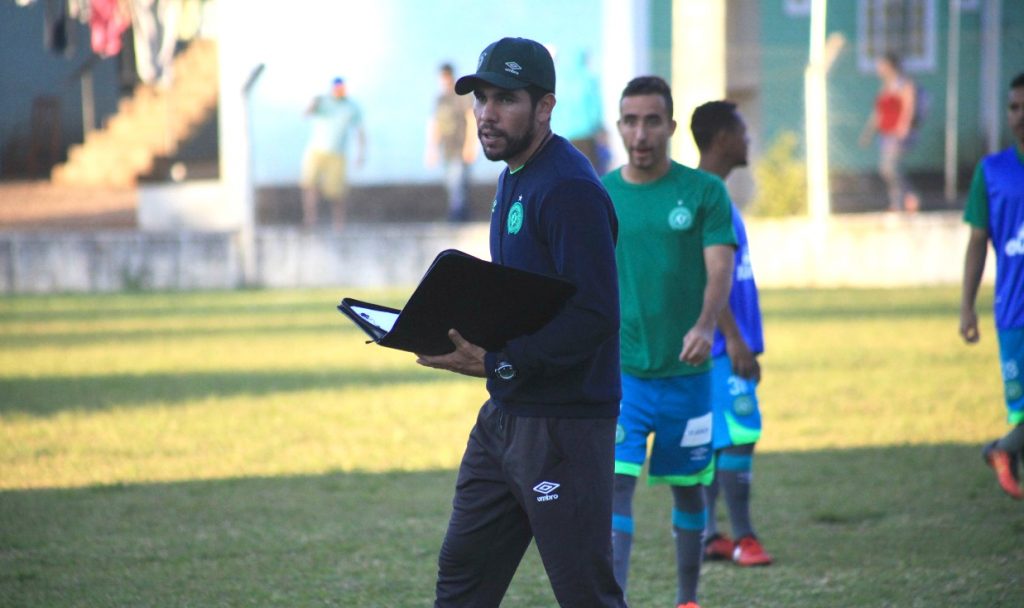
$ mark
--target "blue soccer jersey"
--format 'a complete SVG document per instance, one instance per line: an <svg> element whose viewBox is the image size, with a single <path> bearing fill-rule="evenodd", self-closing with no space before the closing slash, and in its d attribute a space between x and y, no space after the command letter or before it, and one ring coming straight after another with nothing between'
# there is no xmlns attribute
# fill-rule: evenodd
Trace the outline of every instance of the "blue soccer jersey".
<svg viewBox="0 0 1024 608"><path fill-rule="evenodd" d="M1001 152L987 156L981 161L976 172L964 217L971 226L987 229L996 255L995 316L996 326L1000 330L1024 328L1024 155L1014 146Z"/></svg>
<svg viewBox="0 0 1024 608"><path fill-rule="evenodd" d="M736 261L733 274L733 281L729 299L729 305L741 334L752 352L759 354L764 352L764 343L761 313L757 289L752 268L745 225L737 207L733 204L732 219L737 241ZM721 332L716 329L712 351L712 358L726 354L725 339Z"/></svg>

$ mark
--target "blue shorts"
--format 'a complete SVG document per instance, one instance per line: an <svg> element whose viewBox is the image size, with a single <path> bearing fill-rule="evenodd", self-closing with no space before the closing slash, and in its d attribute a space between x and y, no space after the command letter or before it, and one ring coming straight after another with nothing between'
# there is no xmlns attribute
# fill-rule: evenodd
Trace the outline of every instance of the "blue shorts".
<svg viewBox="0 0 1024 608"><path fill-rule="evenodd" d="M712 443L711 383L710 372L666 378L642 379L622 373L623 396L617 428L615 452L615 473L639 477L645 460L649 435L654 434L648 474L650 484L666 484L680 486L707 485L712 482L714 471Z"/></svg>
<svg viewBox="0 0 1024 608"><path fill-rule="evenodd" d="M1001 330L997 331L1000 351L1000 360L1004 389L1005 400L1008 413L1008 423L1015 425L1024 422L1024 328Z"/></svg>
<svg viewBox="0 0 1024 608"><path fill-rule="evenodd" d="M717 450L736 445L751 444L757 442L761 435L762 423L756 391L757 382L742 378L733 374L731 360L724 355L713 359L712 365L713 423L713 448Z"/></svg>

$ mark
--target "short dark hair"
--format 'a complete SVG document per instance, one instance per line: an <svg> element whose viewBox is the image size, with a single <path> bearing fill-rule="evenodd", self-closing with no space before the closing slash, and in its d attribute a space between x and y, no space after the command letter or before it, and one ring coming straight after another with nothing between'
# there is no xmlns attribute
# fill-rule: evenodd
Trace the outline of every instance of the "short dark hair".
<svg viewBox="0 0 1024 608"><path fill-rule="evenodd" d="M894 52L890 51L883 54L881 58L888 63L892 68L898 72L902 73L902 60L900 56Z"/></svg>
<svg viewBox="0 0 1024 608"><path fill-rule="evenodd" d="M720 100L705 103L695 109L691 119L690 128L698 149L702 151L707 149L711 144L715 135L722 130L729 130L738 126L741 121L736 109L738 105L728 101Z"/></svg>
<svg viewBox="0 0 1024 608"><path fill-rule="evenodd" d="M1010 89L1016 89L1014 88L1024 87L1024 71L1015 76L1010 84Z"/></svg>
<svg viewBox="0 0 1024 608"><path fill-rule="evenodd" d="M526 87L525 88L530 98L532 107L535 108L541 99L546 95L552 93L536 85L531 84Z"/></svg>
<svg viewBox="0 0 1024 608"><path fill-rule="evenodd" d="M449 75L454 75L454 67L452 63L446 62L441 64L439 70L442 73Z"/></svg>
<svg viewBox="0 0 1024 608"><path fill-rule="evenodd" d="M623 90L620 99L633 96L656 94L662 96L665 101L669 120L673 118L673 104L671 88L665 80L657 76L641 76L633 79L629 82Z"/></svg>

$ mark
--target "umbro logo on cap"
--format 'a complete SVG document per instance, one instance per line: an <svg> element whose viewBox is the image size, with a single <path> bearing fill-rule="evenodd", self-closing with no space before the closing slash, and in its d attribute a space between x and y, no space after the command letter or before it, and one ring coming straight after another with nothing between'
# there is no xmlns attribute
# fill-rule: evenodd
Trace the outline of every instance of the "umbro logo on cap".
<svg viewBox="0 0 1024 608"><path fill-rule="evenodd" d="M514 90L534 86L546 92L555 93L555 72L553 60L550 53L542 44L530 39L506 37L491 44L480 54L476 72L459 78L455 85L455 93L463 95L471 92L483 83L509 90Z"/></svg>

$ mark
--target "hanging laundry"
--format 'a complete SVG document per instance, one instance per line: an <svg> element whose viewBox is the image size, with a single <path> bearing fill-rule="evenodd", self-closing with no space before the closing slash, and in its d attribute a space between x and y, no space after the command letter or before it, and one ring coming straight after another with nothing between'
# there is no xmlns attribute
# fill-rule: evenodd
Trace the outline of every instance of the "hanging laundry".
<svg viewBox="0 0 1024 608"><path fill-rule="evenodd" d="M121 48L121 35L131 24L130 10L126 4L119 0L91 0L90 8L91 12L90 19L91 45L94 52L104 58L113 56L118 54Z"/></svg>
<svg viewBox="0 0 1024 608"><path fill-rule="evenodd" d="M190 41L196 38L201 34L204 23L205 0L180 0L180 15L178 19L177 34L178 41Z"/></svg>
<svg viewBox="0 0 1024 608"><path fill-rule="evenodd" d="M150 85L169 86L172 78L172 63L176 47L178 18L181 12L181 3L177 0L132 0L132 8L134 39L134 47L138 75L143 82Z"/></svg>
<svg viewBox="0 0 1024 608"><path fill-rule="evenodd" d="M56 54L66 56L74 55L74 42L76 31L76 24L69 14L67 0L46 0L44 7L44 47Z"/></svg>

